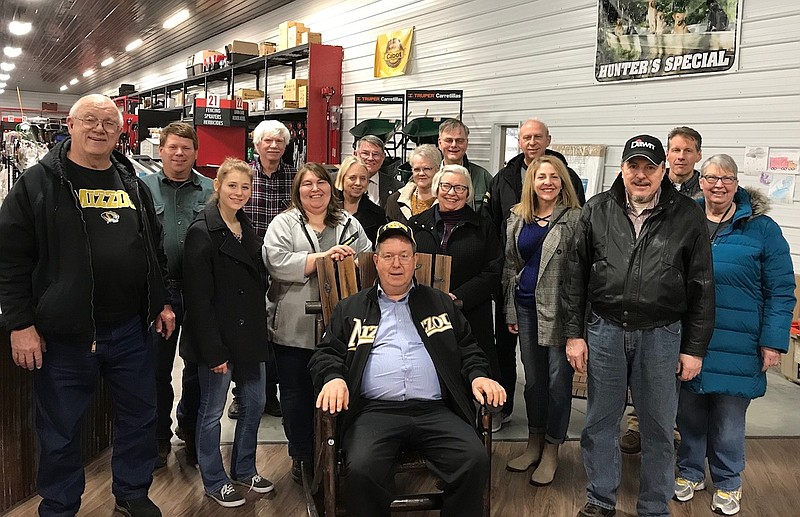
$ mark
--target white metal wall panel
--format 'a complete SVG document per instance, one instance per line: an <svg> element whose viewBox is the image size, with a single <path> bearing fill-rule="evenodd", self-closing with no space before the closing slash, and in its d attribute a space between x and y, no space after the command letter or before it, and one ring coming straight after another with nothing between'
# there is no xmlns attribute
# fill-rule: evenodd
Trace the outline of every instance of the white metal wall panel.
<svg viewBox="0 0 800 517"><path fill-rule="evenodd" d="M725 152L742 161L745 145L800 147L800 3L780 0L744 0L738 72L733 73L631 83L595 84L593 78L597 7L596 0L506 0L501 2L429 0L298 0L233 31L214 38L180 56L171 57L146 70L119 79L104 90L110 94L124 81L146 88L183 77L186 56L204 48L219 48L231 39L276 40L278 23L289 19L301 21L323 35L323 42L344 46L343 82L344 108L342 128L353 126L353 96L357 93L397 93L416 88L464 89L464 119L471 129L469 157L485 166L495 161L490 155L491 129L494 123L514 124L533 115L549 123L555 143L600 143L608 146L604 183L608 187L617 173L622 143L635 133L648 132L663 138L675 125L691 125L704 135L704 155ZM414 46L407 76L384 79L372 78L374 40L380 32L415 26ZM796 269L800 272L800 212L796 205L773 207L772 215L782 226L792 248ZM383 116L399 116L398 109L388 106L359 109L360 119L383 110ZM456 104L442 103L429 106L432 117L452 113ZM279 95L281 77L271 78L269 94ZM345 151L352 145L352 139L345 131L342 146ZM414 103L415 116L428 105Z"/></svg>

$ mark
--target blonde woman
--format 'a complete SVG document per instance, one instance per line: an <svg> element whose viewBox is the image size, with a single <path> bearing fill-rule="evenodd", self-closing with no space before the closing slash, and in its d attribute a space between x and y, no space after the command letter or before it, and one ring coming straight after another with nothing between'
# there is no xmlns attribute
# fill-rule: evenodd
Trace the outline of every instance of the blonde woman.
<svg viewBox="0 0 800 517"><path fill-rule="evenodd" d="M505 262L502 279L506 303L505 310L506 322L511 333L519 335L521 355L525 373L524 396L528 418L529 436L526 451L507 463L507 471L524 472L538 464L531 477L532 485L547 485L553 480L557 466L559 445L565 441L570 416L572 368L567 360L562 332L559 292L566 266L567 248L580 214L579 203L566 168L560 159L545 155L531 162L525 176L520 203L513 205L507 225Z"/></svg>
<svg viewBox="0 0 800 517"><path fill-rule="evenodd" d="M214 195L187 230L183 265L184 275L184 297L186 309L185 331L182 335L181 356L198 364L200 395L196 437L198 462L205 493L224 508L245 505L245 497L234 489L233 484L243 485L258 493L272 492L273 484L256 472L255 455L258 429L266 400L265 389L265 372L267 329L265 317L266 272L260 256L261 242L242 208L251 197L253 173L247 162L228 158L221 164L214 182ZM237 421L230 461L230 475L225 470L220 450L220 419L223 413L231 380L236 381L241 399L241 414Z"/></svg>
<svg viewBox="0 0 800 517"><path fill-rule="evenodd" d="M348 156L342 162L335 179L334 185L336 190L335 194L342 202L343 208L361 224L367 236L374 244L378 228L387 222L386 215L383 208L372 202L366 194L369 177L366 165L356 156Z"/></svg>
<svg viewBox="0 0 800 517"><path fill-rule="evenodd" d="M430 209L438 198L432 187L433 178L439 170L442 158L440 152L434 145L424 144L417 147L412 151L409 161L412 172L411 180L403 187L388 198L386 205L386 214L389 219L407 223L411 217Z"/></svg>

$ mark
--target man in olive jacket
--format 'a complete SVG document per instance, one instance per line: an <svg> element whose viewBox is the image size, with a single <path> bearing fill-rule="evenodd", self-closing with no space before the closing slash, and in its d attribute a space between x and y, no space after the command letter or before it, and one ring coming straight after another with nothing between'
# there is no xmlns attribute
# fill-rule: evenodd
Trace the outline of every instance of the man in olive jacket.
<svg viewBox="0 0 800 517"><path fill-rule="evenodd" d="M564 332L567 342L567 356L575 371L588 373L588 400L586 424L580 440L588 479L587 502L578 517L613 516L620 476L619 428L630 386L636 412L639 416L642 445L642 466L637 513L644 516L669 516L668 502L673 494L674 469L673 428L676 416L679 381L690 380L698 374L713 329L715 305L711 250L704 214L695 202L675 190L665 173L665 154L661 142L653 136L643 135L629 139L622 152L622 172L609 190L587 201L577 226L562 298L566 316ZM587 323L586 306L592 307Z"/></svg>
<svg viewBox="0 0 800 517"><path fill-rule="evenodd" d="M487 360L470 331L469 324L446 293L413 282L416 259L413 231L401 222L389 222L378 230L375 260L378 276L376 285L347 298L337 305L325 334L309 365L316 387L321 388L316 407L332 413L346 410L341 427L347 472L343 483L349 512L354 516L387 516L394 491L393 472L398 452L409 447L421 451L444 482L442 516L481 516L483 487L488 476L489 460L474 428L475 406L472 397L497 407L505 401L505 390L489 377Z"/></svg>

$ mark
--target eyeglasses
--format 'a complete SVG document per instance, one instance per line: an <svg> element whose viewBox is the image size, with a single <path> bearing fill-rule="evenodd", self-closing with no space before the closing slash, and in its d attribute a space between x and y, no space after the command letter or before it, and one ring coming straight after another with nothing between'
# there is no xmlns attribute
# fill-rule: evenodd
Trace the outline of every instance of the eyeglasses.
<svg viewBox="0 0 800 517"><path fill-rule="evenodd" d="M737 178L732 176L722 176L706 175L702 176L704 180L713 186L719 181L721 181L723 185L731 185L738 180Z"/></svg>
<svg viewBox="0 0 800 517"><path fill-rule="evenodd" d="M90 115L85 117L73 117L80 121L81 119L84 129L88 130L92 130L97 127L98 123L100 123L105 131L109 133L114 132L119 129L120 125L117 121L109 120L102 120Z"/></svg>
<svg viewBox="0 0 800 517"><path fill-rule="evenodd" d="M442 193L448 193L452 188L458 195L463 194L468 191L468 187L463 185L456 185L448 183L440 183L439 188Z"/></svg>
<svg viewBox="0 0 800 517"><path fill-rule="evenodd" d="M448 146L455 144L459 146L462 146L466 144L467 140L464 138L456 138L458 139L450 138L444 138L441 142Z"/></svg>
<svg viewBox="0 0 800 517"><path fill-rule="evenodd" d="M364 159L371 158L375 159L380 158L384 156L384 153L380 152L359 151L358 156Z"/></svg>
<svg viewBox="0 0 800 517"><path fill-rule="evenodd" d="M414 258L414 254L404 253L398 255L387 253L384 254L379 254L378 256L381 261L387 264L394 264L395 259L399 259L400 263L405 265L410 263Z"/></svg>
<svg viewBox="0 0 800 517"><path fill-rule="evenodd" d="M417 168L412 168L412 173L417 174L424 172L425 173L429 173L433 171L433 167L419 167Z"/></svg>

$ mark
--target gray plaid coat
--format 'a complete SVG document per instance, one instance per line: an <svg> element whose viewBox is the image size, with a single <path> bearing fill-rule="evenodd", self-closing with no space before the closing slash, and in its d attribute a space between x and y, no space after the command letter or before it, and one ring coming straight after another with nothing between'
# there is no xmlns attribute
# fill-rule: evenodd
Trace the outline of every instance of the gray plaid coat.
<svg viewBox="0 0 800 517"><path fill-rule="evenodd" d="M554 220L562 211L568 210L547 234L542 245L541 260L535 294L538 325L538 344L544 346L565 346L562 324L562 310L560 304L560 292L567 266L567 251L580 215L580 208L569 209L559 205L553 210ZM516 292L525 262L518 249L518 240L525 221L512 211L507 222L507 228L504 271L502 277L505 305L504 311L506 324L517 324L517 317L515 304Z"/></svg>

